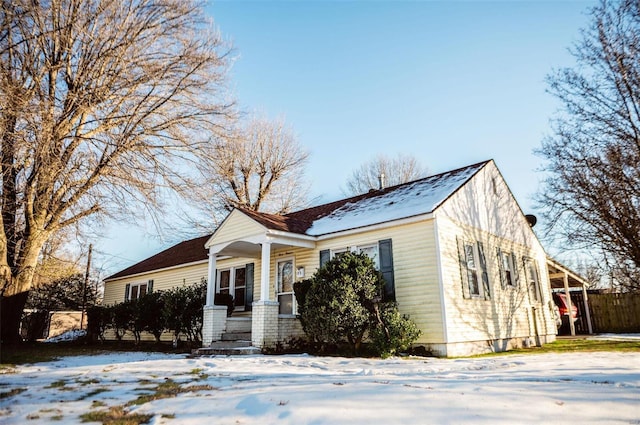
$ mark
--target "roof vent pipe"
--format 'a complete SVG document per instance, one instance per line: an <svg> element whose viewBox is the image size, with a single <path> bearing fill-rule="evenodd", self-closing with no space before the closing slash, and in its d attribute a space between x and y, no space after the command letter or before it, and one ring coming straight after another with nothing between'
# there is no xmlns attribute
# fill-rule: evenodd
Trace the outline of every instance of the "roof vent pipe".
<svg viewBox="0 0 640 425"><path fill-rule="evenodd" d="M382 172L379 176L379 189L381 190L385 188L385 174L383 173Z"/></svg>

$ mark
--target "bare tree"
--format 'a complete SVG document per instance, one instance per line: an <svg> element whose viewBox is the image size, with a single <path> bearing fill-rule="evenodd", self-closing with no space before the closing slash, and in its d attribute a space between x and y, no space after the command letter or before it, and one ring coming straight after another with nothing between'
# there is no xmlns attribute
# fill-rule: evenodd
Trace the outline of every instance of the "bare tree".
<svg viewBox="0 0 640 425"><path fill-rule="evenodd" d="M250 117L247 121L241 121L227 134L216 138L209 148L210 161L202 163L200 170L207 186L197 193L198 199L194 203L202 213L208 216L206 223L215 223L235 207L274 213L285 213L306 206L309 187L304 178L304 170L309 154L298 142L293 130L281 119L272 121L265 118Z"/></svg>
<svg viewBox="0 0 640 425"><path fill-rule="evenodd" d="M0 131L2 179L0 241L0 295L5 296L2 308L2 333L5 339L15 338L20 313L32 284L37 261L44 244L58 231L92 217L110 214L117 217L143 209L153 211L163 192L190 190L192 181L184 165L198 162L199 148L206 144L205 131L220 123L230 106L223 96L229 49L205 19L199 6L187 0L57 0L53 1L3 0L0 15Z"/></svg>
<svg viewBox="0 0 640 425"><path fill-rule="evenodd" d="M384 155L379 155L373 159L366 162L353 172L346 184L346 194L355 195L365 193L370 190L379 188L380 184L380 176L383 175L384 183L385 186L391 186L415 180L427 176L428 170L412 155L399 154L394 158Z"/></svg>
<svg viewBox="0 0 640 425"><path fill-rule="evenodd" d="M602 2L591 10L591 24L571 51L576 60L575 67L557 70L548 77L551 92L562 102L563 108L553 123L554 134L547 138L538 153L547 161L544 168L548 176L537 198L546 209L548 232L558 234L575 247L602 249L606 256L601 262L631 289L640 289L640 179L640 3L636 1Z"/></svg>

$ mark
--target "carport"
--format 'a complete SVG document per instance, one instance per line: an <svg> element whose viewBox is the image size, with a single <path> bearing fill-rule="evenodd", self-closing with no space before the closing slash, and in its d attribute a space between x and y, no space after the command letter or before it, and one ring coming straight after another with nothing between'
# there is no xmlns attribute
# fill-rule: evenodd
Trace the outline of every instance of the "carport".
<svg viewBox="0 0 640 425"><path fill-rule="evenodd" d="M586 280L565 266L550 258L547 258L547 267L549 275L550 284L552 289L564 289L568 303L569 311L571 311L573 301L570 295L570 288L581 288L583 299L583 310L589 335L593 333L591 319L590 311L588 303L587 284ZM575 325L573 320L569 320L570 330L572 336L576 335Z"/></svg>

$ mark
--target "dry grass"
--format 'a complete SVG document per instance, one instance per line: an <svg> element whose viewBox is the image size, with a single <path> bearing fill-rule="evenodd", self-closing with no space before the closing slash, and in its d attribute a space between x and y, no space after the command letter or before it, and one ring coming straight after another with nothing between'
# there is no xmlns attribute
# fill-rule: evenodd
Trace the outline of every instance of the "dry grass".
<svg viewBox="0 0 640 425"><path fill-rule="evenodd" d="M154 389L155 393L142 395L127 403L128 406L145 404L146 403L156 400L176 397L178 394L191 392L215 390L216 388L209 385L195 385L184 387L170 379L167 379L166 381L160 384Z"/></svg>
<svg viewBox="0 0 640 425"><path fill-rule="evenodd" d="M80 416L81 422L99 422L105 425L133 425L146 424L150 422L154 415L150 414L143 414L131 413L122 406L114 406L105 411L95 411L86 413Z"/></svg>
<svg viewBox="0 0 640 425"><path fill-rule="evenodd" d="M27 390L26 388L15 388L8 391L2 392L0 392L0 400L12 397L21 393Z"/></svg>

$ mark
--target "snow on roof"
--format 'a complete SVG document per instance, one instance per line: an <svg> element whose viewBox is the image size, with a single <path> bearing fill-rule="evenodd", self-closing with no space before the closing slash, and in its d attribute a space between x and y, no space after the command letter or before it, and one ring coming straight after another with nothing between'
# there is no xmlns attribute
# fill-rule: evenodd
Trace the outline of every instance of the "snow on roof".
<svg viewBox="0 0 640 425"><path fill-rule="evenodd" d="M373 192L371 197L358 198L353 202L348 202L332 211L330 214L315 220L309 229L307 229L306 234L315 236L348 230L429 213L433 211L489 161L487 161L396 186Z"/></svg>

